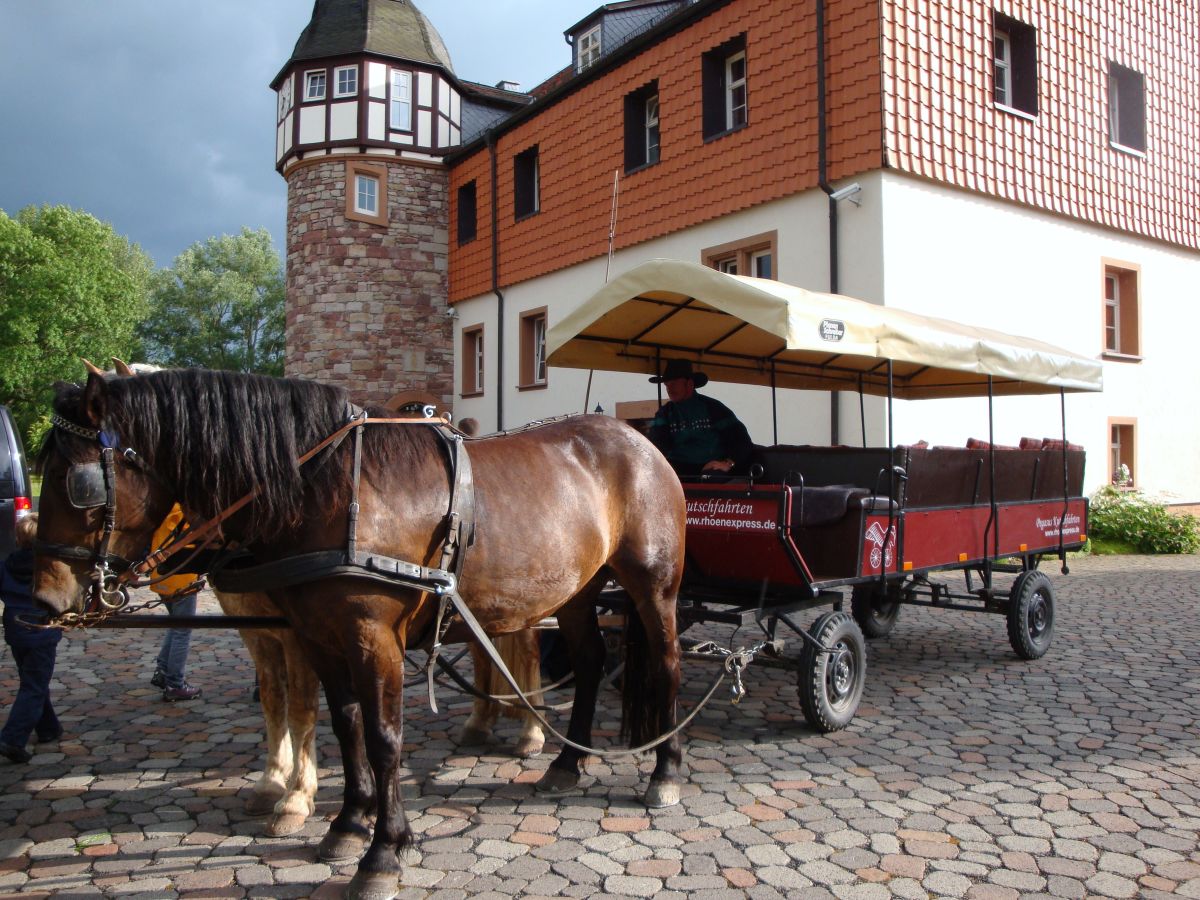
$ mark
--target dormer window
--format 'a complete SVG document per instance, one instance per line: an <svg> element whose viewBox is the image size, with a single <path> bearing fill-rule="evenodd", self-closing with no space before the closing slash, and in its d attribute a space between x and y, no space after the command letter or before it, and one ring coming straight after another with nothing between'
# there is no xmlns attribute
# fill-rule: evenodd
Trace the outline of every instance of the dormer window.
<svg viewBox="0 0 1200 900"><path fill-rule="evenodd" d="M358 66L347 66L335 69L335 98L356 96L358 92Z"/></svg>
<svg viewBox="0 0 1200 900"><path fill-rule="evenodd" d="M599 60L601 53L601 29L598 25L579 36L577 44L577 72L582 72Z"/></svg>
<svg viewBox="0 0 1200 900"><path fill-rule="evenodd" d="M324 100L326 95L326 70L318 70L306 72L305 77L305 93L304 98L306 102Z"/></svg>

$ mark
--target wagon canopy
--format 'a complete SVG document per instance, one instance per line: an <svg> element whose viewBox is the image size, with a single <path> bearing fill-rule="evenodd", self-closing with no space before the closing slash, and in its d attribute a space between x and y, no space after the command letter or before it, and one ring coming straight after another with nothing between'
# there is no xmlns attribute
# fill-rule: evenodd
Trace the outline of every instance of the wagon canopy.
<svg viewBox="0 0 1200 900"><path fill-rule="evenodd" d="M895 396L909 399L987 395L989 375L996 395L1101 390L1102 380L1100 362L1038 341L831 294L812 292L777 281L725 274L699 264L660 258L643 263L606 285L551 329L546 339L549 365L655 375L664 359L688 358L713 380L813 390L844 390L887 396L889 359Z"/></svg>

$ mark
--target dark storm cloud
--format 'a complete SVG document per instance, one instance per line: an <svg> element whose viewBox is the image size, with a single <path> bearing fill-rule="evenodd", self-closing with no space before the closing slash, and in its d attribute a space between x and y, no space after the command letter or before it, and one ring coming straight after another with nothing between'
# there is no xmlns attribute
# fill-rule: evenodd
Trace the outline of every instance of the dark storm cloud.
<svg viewBox="0 0 1200 900"><path fill-rule="evenodd" d="M0 0L0 185L0 208L11 216L28 204L65 204L92 213L144 248L161 267L170 265L177 254L196 241L248 227L268 227L282 253L287 186L274 169L274 95L267 85L287 60L313 9L310 0ZM586 0L418 0L417 4L444 37L460 77L488 83L514 78L529 87L568 63L571 55L560 33L597 5Z"/></svg>

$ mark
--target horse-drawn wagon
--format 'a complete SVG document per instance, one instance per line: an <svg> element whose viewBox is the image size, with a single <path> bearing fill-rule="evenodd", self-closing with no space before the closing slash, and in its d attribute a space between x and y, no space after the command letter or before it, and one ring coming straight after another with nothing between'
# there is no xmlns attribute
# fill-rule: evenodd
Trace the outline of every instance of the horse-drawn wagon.
<svg viewBox="0 0 1200 900"><path fill-rule="evenodd" d="M705 621L757 626L759 639L750 649L719 648L710 642L691 647L686 656L720 658L736 678L750 659L797 668L800 704L811 725L826 732L846 726L855 714L865 678L865 639L889 632L903 603L1004 614L1011 646L1025 660L1045 654L1054 632L1054 591L1038 565L1043 557L1079 549L1086 541L1087 501L1083 494L1084 452L1065 438L1065 393L1101 389L1099 363L1043 343L765 280L727 275L695 264L654 259L611 282L550 331L547 350L550 365L656 375L666 359L689 359L713 380L770 387L774 405L781 389L844 391L887 398L887 447L762 445L748 475L684 482L687 506L687 567L678 610L681 626ZM892 437L894 399L986 398L990 439L968 447L895 446ZM992 399L998 395L1059 393L1064 423L1063 437L1001 448L992 440ZM781 624L803 641L798 660L781 654ZM794 616L821 607L833 607L806 630ZM955 589L938 577L945 572L962 572L965 585ZM998 583L996 573L1016 573L1011 585Z"/></svg>

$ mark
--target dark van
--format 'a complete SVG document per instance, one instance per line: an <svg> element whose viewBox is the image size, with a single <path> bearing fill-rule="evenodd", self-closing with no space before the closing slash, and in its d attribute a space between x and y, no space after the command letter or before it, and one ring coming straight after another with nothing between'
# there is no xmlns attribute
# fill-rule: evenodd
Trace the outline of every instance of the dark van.
<svg viewBox="0 0 1200 900"><path fill-rule="evenodd" d="M7 407L0 405L0 560L11 553L14 548L14 529L18 519L30 514L32 509L30 480L22 440Z"/></svg>

